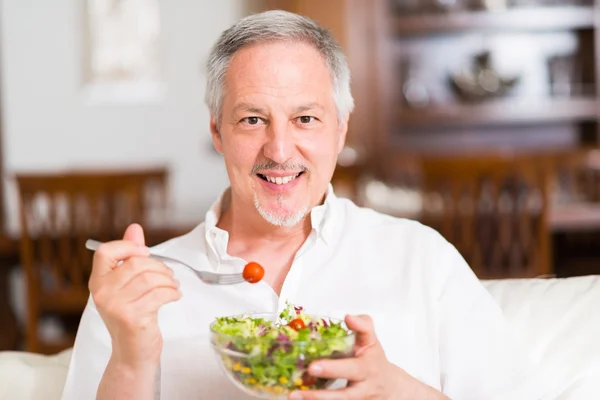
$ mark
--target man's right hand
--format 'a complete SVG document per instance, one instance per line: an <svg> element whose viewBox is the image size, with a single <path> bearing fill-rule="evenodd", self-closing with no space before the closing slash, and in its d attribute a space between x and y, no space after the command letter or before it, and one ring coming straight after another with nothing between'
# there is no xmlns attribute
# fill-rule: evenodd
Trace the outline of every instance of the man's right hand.
<svg viewBox="0 0 600 400"><path fill-rule="evenodd" d="M149 251L144 244L144 232L138 224L132 224L126 230L123 240L109 242L101 245L95 253L89 287L94 302L110 334L112 341L112 351L111 362L134 371L158 366L163 340L158 325L158 309L164 304L178 300L181 296L178 282L174 279L172 270L162 263L148 257Z"/></svg>

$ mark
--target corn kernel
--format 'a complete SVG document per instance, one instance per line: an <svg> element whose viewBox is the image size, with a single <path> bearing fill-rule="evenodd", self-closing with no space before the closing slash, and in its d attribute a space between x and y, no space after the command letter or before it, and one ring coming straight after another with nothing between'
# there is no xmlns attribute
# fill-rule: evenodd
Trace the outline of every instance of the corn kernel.
<svg viewBox="0 0 600 400"><path fill-rule="evenodd" d="M251 371L251 369L247 367L243 367L241 370L242 373L245 374L249 374Z"/></svg>
<svg viewBox="0 0 600 400"><path fill-rule="evenodd" d="M303 386L300 387L300 390L309 390L308 386L303 385Z"/></svg>
<svg viewBox="0 0 600 400"><path fill-rule="evenodd" d="M242 368L240 363L235 363L233 366L233 370L236 371L240 371L241 369Z"/></svg>
<svg viewBox="0 0 600 400"><path fill-rule="evenodd" d="M253 384L257 383L257 380L254 378L249 378L251 377L245 379L245 381L246 384Z"/></svg>
<svg viewBox="0 0 600 400"><path fill-rule="evenodd" d="M294 381L294 385L297 386L301 386L303 384L303 380L302 379L298 379Z"/></svg>
<svg viewBox="0 0 600 400"><path fill-rule="evenodd" d="M283 376L279 378L279 381L280 383L285 385L286 383L287 385L288 379L285 377Z"/></svg>

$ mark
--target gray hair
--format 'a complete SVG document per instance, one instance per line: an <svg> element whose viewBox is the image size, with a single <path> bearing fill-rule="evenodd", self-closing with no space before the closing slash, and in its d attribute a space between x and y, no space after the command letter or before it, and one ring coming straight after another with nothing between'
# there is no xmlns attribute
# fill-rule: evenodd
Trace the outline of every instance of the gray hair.
<svg viewBox="0 0 600 400"><path fill-rule="evenodd" d="M307 43L314 46L323 57L330 72L332 81L334 101L336 105L338 120L342 121L351 113L354 107L354 100L351 93L350 84L350 73L346 58L340 46L330 33L311 19L289 12L278 10L273 10L245 17L223 32L211 50L207 65L207 84L205 100L211 114L220 125L223 98L225 90L224 85L226 71L231 59L236 52L244 47L260 42L281 41L298 41Z"/></svg>

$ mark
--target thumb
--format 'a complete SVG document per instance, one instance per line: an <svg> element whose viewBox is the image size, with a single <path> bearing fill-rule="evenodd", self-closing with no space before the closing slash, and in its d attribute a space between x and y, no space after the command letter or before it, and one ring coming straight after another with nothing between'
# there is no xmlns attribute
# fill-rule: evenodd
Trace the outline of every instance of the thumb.
<svg viewBox="0 0 600 400"><path fill-rule="evenodd" d="M349 329L353 330L356 334L356 346L359 348L367 348L372 346L378 343L378 340L376 336L373 322L370 316L366 315L348 315L345 319L346 324Z"/></svg>
<svg viewBox="0 0 600 400"><path fill-rule="evenodd" d="M145 246L145 241L143 228L138 224L134 223L129 225L124 234L123 240L131 241L141 246Z"/></svg>

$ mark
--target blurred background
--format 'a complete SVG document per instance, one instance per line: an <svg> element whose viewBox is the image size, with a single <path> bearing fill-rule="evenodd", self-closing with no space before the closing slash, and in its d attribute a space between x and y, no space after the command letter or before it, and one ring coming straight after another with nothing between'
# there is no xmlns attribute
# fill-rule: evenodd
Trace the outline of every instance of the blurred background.
<svg viewBox="0 0 600 400"><path fill-rule="evenodd" d="M211 46L221 32L244 15L268 9L283 9L309 16L329 28L345 50L350 65L356 109L351 118L347 145L340 157L333 182L337 194L387 214L415 219L434 227L458 248L480 279L496 279L600 274L600 0L171 0L1 0L0 167L3 180L0 197L0 350L20 349L51 354L72 345L79 318L86 303L91 254L83 245L88 237L104 240L120 238L127 224L140 221L146 229L147 244L156 244L185 232L202 222L207 209L229 182L220 156L213 150L208 127L209 117L203 102L205 85L204 64Z"/></svg>

